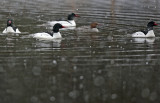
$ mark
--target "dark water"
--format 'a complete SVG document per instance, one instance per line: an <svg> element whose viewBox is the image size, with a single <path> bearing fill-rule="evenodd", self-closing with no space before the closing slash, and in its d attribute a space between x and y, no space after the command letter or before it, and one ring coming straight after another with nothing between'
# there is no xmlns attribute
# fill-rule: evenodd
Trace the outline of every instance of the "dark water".
<svg viewBox="0 0 160 103"><path fill-rule="evenodd" d="M160 87L159 64L160 66L160 27L155 27L156 38L140 39L125 36L145 27L149 20L153 20L159 23L160 13L159 15L160 7L160 0L80 0L5 0L1 0L0 7L0 25L1 23L0 31L3 31L6 25L7 18L11 16L14 19L15 23L23 33L19 35L0 35L0 103L159 103ZM74 30L60 31L64 39L57 41L42 41L32 38L31 34L48 30L49 29L42 25L51 20L56 20L60 18L65 18L70 12L75 12L82 17L76 19L77 27L88 25L92 22L98 22L102 25L98 27L100 31L99 33L79 32Z"/></svg>

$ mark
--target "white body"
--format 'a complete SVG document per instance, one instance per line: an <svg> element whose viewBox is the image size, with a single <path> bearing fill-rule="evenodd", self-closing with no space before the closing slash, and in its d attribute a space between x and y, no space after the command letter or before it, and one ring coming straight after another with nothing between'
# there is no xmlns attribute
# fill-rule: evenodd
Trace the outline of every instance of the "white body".
<svg viewBox="0 0 160 103"><path fill-rule="evenodd" d="M49 39L48 40L61 38L63 37L61 35L60 32L56 33L54 33L52 37L50 34L44 32L42 33L37 33L33 35L33 38L40 39L47 39L45 40Z"/></svg>
<svg viewBox="0 0 160 103"><path fill-rule="evenodd" d="M16 31L15 32L11 26L10 26L6 28L5 29L2 33L21 33L17 27Z"/></svg>
<svg viewBox="0 0 160 103"><path fill-rule="evenodd" d="M76 25L75 21L73 20L69 20L67 21L52 21L47 23L52 26L53 26L57 23L59 23L64 26L67 27L75 27Z"/></svg>
<svg viewBox="0 0 160 103"><path fill-rule="evenodd" d="M143 38L148 37L155 37L154 31L152 30L148 31L148 33L146 35L142 32L137 32L133 34L132 33L132 37L139 37Z"/></svg>
<svg viewBox="0 0 160 103"><path fill-rule="evenodd" d="M98 32L100 31L96 28L92 28L91 31L94 32Z"/></svg>

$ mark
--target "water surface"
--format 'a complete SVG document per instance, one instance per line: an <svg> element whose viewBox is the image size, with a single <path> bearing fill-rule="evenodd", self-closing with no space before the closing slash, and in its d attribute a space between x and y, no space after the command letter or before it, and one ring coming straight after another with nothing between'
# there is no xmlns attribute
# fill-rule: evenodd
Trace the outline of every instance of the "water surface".
<svg viewBox="0 0 160 103"><path fill-rule="evenodd" d="M132 38L125 36L143 28L144 28L149 21L153 20L159 23L160 1L156 0L148 1L150 0L107 0L57 0L1 0L0 9L0 25L1 23L0 32L6 27L6 22L7 18L12 17L14 20L16 25L23 33L19 35L0 35L0 84L0 102L3 103L73 103L137 103L159 103L160 85L159 67L160 61L160 34L159 36L160 26L154 28L155 30L156 38ZM44 31L48 31L51 29L42 25L49 21L54 20L65 19L70 12L75 12L81 16L80 18L76 18L77 27L90 25L91 22L97 22L101 24L98 28L100 31L99 33L81 32L74 30L61 31L63 38L62 40L52 41L43 41L32 38L31 34Z"/></svg>

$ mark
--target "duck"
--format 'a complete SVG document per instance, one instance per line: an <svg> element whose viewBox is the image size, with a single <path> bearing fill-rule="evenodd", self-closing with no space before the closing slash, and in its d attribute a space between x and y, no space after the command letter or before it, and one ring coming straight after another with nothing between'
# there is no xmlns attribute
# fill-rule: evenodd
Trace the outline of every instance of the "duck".
<svg viewBox="0 0 160 103"><path fill-rule="evenodd" d="M12 19L8 19L7 22L7 27L3 30L2 34L3 32L4 34L7 33L17 33L17 34L21 33L18 28L13 26L13 20Z"/></svg>
<svg viewBox="0 0 160 103"><path fill-rule="evenodd" d="M91 23L90 27L92 32L99 32L98 28L97 30L97 25L100 25L96 22L92 22L94 23Z"/></svg>
<svg viewBox="0 0 160 103"><path fill-rule="evenodd" d="M84 26L76 28L77 31L86 32L99 32L99 31L97 27L97 25L100 25L96 22L93 22L89 25L91 26Z"/></svg>
<svg viewBox="0 0 160 103"><path fill-rule="evenodd" d="M64 26L67 27L75 27L76 25L75 21L74 20L75 17L80 17L80 16L74 13L70 13L72 14L69 14L67 20L65 21L52 21L47 23L52 26L53 26L57 23L59 23Z"/></svg>
<svg viewBox="0 0 160 103"><path fill-rule="evenodd" d="M143 38L150 37L155 37L154 30L153 32L153 27L159 25L153 21L150 21L147 25L146 29L142 31L136 32L131 35L133 37L139 37Z"/></svg>
<svg viewBox="0 0 160 103"><path fill-rule="evenodd" d="M40 39L50 39L48 40L54 39L58 39L62 38L61 33L60 34L59 29L64 28L66 28L59 23L56 23L53 27L52 32L48 32L36 33L33 35L33 38Z"/></svg>

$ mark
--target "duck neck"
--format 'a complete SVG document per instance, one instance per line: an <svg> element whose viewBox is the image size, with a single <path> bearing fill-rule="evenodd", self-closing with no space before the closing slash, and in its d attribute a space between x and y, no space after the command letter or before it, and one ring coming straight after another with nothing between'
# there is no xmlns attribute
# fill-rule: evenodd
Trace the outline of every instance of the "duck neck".
<svg viewBox="0 0 160 103"><path fill-rule="evenodd" d="M11 24L7 24L7 27L13 27L13 25Z"/></svg>
<svg viewBox="0 0 160 103"><path fill-rule="evenodd" d="M75 24L75 21L73 20L69 20L67 21L71 24Z"/></svg>
<svg viewBox="0 0 160 103"><path fill-rule="evenodd" d="M153 30L153 27L149 27L148 25L147 29L148 31Z"/></svg>
<svg viewBox="0 0 160 103"><path fill-rule="evenodd" d="M67 19L70 20L74 20L74 16L70 15L69 14Z"/></svg>
<svg viewBox="0 0 160 103"><path fill-rule="evenodd" d="M53 34L53 38L62 38L61 34L59 33L61 32L56 32L54 33Z"/></svg>

